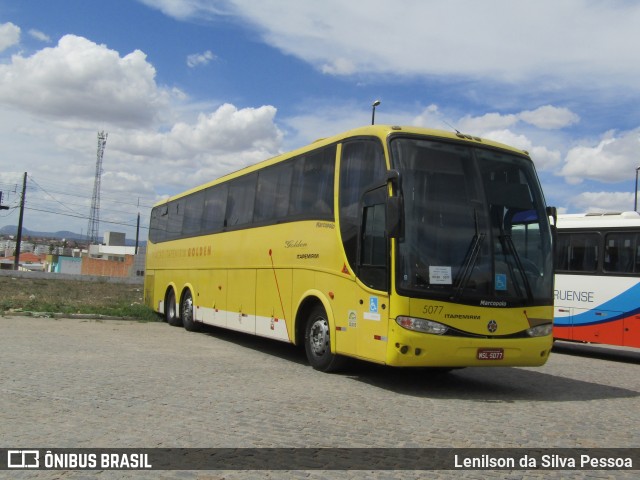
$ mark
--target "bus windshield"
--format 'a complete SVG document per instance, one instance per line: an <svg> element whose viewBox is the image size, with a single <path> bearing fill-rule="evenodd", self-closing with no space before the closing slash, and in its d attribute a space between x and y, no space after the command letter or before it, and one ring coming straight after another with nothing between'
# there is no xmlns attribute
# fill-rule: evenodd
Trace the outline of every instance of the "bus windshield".
<svg viewBox="0 0 640 480"><path fill-rule="evenodd" d="M515 154L467 145L406 137L395 137L390 142L392 166L400 172L404 214L404 229L402 237L398 239L397 291L413 297L447 299L466 304L486 306L505 306L547 304L553 288L553 280L550 230L542 196L532 162Z"/></svg>

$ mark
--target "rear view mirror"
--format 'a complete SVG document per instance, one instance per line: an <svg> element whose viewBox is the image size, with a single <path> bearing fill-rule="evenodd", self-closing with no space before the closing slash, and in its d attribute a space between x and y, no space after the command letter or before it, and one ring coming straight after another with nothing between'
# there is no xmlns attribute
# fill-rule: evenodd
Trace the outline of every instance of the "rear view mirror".
<svg viewBox="0 0 640 480"><path fill-rule="evenodd" d="M397 238L401 236L401 230L402 204L401 197L396 196L386 198L386 231L388 238Z"/></svg>

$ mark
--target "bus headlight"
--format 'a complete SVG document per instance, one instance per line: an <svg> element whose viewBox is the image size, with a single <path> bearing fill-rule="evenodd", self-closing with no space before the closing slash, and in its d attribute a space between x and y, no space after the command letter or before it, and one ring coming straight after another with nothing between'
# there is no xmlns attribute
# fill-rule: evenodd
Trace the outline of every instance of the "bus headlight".
<svg viewBox="0 0 640 480"><path fill-rule="evenodd" d="M429 320L405 316L398 316L396 319L396 323L400 326L407 329L437 335L442 335L448 331L448 327L440 323Z"/></svg>
<svg viewBox="0 0 640 480"><path fill-rule="evenodd" d="M529 328L526 333L531 337L539 337L551 335L553 327L552 323L544 324Z"/></svg>

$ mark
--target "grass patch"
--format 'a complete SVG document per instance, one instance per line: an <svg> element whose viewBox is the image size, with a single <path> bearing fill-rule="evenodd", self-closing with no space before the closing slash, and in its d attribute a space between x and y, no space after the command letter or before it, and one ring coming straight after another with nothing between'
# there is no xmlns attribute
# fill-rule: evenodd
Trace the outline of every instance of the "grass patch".
<svg viewBox="0 0 640 480"><path fill-rule="evenodd" d="M129 317L147 321L157 321L158 317L152 310L143 304L143 286L120 283L51 279L36 279L20 276L0 276L0 312L15 311L26 311L71 314L93 314L122 317Z"/></svg>

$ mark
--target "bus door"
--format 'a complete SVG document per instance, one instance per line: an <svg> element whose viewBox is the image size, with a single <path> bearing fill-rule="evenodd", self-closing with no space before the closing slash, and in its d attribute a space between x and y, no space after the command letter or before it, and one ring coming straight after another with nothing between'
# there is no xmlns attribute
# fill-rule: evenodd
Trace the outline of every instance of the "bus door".
<svg viewBox="0 0 640 480"><path fill-rule="evenodd" d="M367 288L361 288L359 302L361 310L359 317L363 320L359 326L360 333L357 348L358 356L379 361L385 358L387 347L389 308L389 274L390 266L389 241L386 231L386 211L387 185L366 192L363 196L361 230L359 236L357 274L358 278Z"/></svg>

